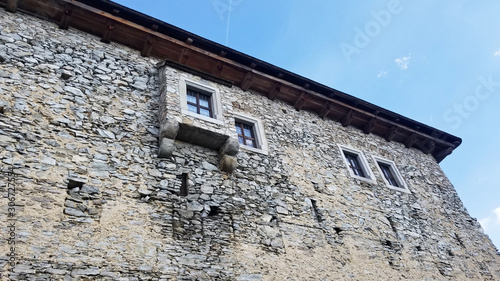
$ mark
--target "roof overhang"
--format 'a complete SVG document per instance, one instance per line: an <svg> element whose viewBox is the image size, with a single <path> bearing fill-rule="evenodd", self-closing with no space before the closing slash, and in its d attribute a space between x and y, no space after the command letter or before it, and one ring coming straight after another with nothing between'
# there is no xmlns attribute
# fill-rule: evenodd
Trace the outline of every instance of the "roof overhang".
<svg viewBox="0 0 500 281"><path fill-rule="evenodd" d="M374 134L391 141L402 143L408 148L412 147L432 155L439 163L461 144L462 139L400 115L278 67L244 54L128 8L107 0L0 0L0 5L12 12L21 11L57 23L61 29L75 28L100 37L102 41L108 43L112 41L140 51L143 56L153 56L165 61L161 65L167 64L229 86L235 85L245 90L250 90L266 96L272 100L278 99L294 106L296 110L305 110L314 112L321 117L338 121L344 126L352 126L362 130L366 134Z"/></svg>

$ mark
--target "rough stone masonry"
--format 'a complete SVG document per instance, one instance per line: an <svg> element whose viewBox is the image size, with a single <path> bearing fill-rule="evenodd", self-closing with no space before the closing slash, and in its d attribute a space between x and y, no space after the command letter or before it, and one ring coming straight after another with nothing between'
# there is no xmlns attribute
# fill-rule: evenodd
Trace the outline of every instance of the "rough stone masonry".
<svg viewBox="0 0 500 281"><path fill-rule="evenodd" d="M444 173L431 155L330 120L322 119L309 111L297 111L290 105L240 88L221 85L167 65L157 68L160 59L140 56L140 52L114 43L102 43L99 38L74 29L64 30L54 24L20 12L12 13L0 9L0 176L1 205L0 270L3 280L379 280L500 280L500 256L476 220L470 217ZM197 137L201 132L225 141L238 139L235 128L235 116L244 114L262 121L268 151L255 151L242 145L229 154L234 170L222 168L220 150L180 135ZM183 112L181 103L183 80L216 90L220 97L220 121L214 122ZM375 180L367 181L351 176L339 145L355 149L363 153ZM394 162L409 192L388 188L374 157L385 158ZM14 267L9 261L8 186L15 186L15 234ZM179 127L174 135L162 134L165 122ZM165 154L160 154L161 136L166 137ZM4 176L12 168L16 177Z"/></svg>

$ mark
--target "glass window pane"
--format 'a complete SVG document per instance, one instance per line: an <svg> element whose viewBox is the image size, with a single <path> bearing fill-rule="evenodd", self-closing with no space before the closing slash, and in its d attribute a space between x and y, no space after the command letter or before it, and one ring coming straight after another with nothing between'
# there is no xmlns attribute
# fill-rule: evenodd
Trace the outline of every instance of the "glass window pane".
<svg viewBox="0 0 500 281"><path fill-rule="evenodd" d="M200 114L206 116L210 117L210 112L209 110L203 109L200 108Z"/></svg>
<svg viewBox="0 0 500 281"><path fill-rule="evenodd" d="M246 145L248 146L255 147L255 145L253 141L254 140L246 139Z"/></svg>
<svg viewBox="0 0 500 281"><path fill-rule="evenodd" d="M236 125L236 131L238 135L242 135L242 130L238 123Z"/></svg>
<svg viewBox="0 0 500 281"><path fill-rule="evenodd" d="M189 111L197 113L197 107L192 105L188 104L188 109Z"/></svg>
<svg viewBox="0 0 500 281"><path fill-rule="evenodd" d="M199 96L199 102L200 106L207 107L209 107L209 97L201 94Z"/></svg>
<svg viewBox="0 0 500 281"><path fill-rule="evenodd" d="M252 130L250 129L246 126L244 128L244 135L248 137L253 137Z"/></svg>
<svg viewBox="0 0 500 281"><path fill-rule="evenodd" d="M188 95L187 96L187 100L188 102L196 104L196 96Z"/></svg>
<svg viewBox="0 0 500 281"><path fill-rule="evenodd" d="M240 144L244 144L244 140L243 137L238 137L239 142Z"/></svg>

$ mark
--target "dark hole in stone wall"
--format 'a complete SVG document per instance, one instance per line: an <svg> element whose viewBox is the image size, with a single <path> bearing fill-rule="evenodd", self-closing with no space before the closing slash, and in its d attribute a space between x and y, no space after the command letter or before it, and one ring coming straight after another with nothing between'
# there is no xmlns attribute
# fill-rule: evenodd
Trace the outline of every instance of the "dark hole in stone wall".
<svg viewBox="0 0 500 281"><path fill-rule="evenodd" d="M321 223L324 219L320 212L319 211L316 200L312 199L310 199L313 210L313 213L317 220L317 221Z"/></svg>
<svg viewBox="0 0 500 281"><path fill-rule="evenodd" d="M342 229L338 227L334 227L333 230L337 233L335 234L340 234L342 231Z"/></svg>
<svg viewBox="0 0 500 281"><path fill-rule="evenodd" d="M215 216L219 214L220 212L220 210L218 206L210 206L210 210L208 214L208 216Z"/></svg>
<svg viewBox="0 0 500 281"><path fill-rule="evenodd" d="M70 179L68 179L68 183L67 187L68 189L72 189L78 187L78 188L82 188L82 187L84 183L82 182Z"/></svg>
<svg viewBox="0 0 500 281"><path fill-rule="evenodd" d="M393 243L389 240L385 240L381 241L382 245L388 248L392 249L393 247Z"/></svg>
<svg viewBox="0 0 500 281"><path fill-rule="evenodd" d="M4 107L2 106L0 106L0 114L4 114Z"/></svg>
<svg viewBox="0 0 500 281"><path fill-rule="evenodd" d="M187 173L183 173L181 176L181 184L179 194L181 196L187 196L189 191L188 181L189 177L189 174Z"/></svg>
<svg viewBox="0 0 500 281"><path fill-rule="evenodd" d="M456 233L454 233L455 238L459 244L462 248L466 248L464 243L463 242L463 241L460 236Z"/></svg>
<svg viewBox="0 0 500 281"><path fill-rule="evenodd" d="M397 230L393 220L392 217L386 217L390 225L392 230L393 230L394 233L397 233Z"/></svg>

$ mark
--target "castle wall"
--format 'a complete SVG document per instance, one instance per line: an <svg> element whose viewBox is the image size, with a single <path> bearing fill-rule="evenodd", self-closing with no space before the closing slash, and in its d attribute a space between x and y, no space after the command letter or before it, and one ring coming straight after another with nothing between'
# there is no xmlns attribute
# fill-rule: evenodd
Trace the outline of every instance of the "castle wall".
<svg viewBox="0 0 500 281"><path fill-rule="evenodd" d="M55 25L21 13L11 14L0 8L0 134L1 246L0 265L3 278L14 280L79 280L83 278L103 280L476 280L500 280L500 257L478 223L467 213L453 187L431 155L334 122L255 93L221 85L167 66L157 69L158 59L141 57L139 53L120 45L101 43L98 38L76 30L61 30ZM219 150L174 139L172 158L158 158L160 125L165 120L235 138L234 115L243 114L261 120L267 142L267 152L251 150L240 145L235 172L221 172ZM214 123L180 111L182 78L217 90L220 95L221 119ZM375 178L371 182L350 176L339 145L362 151ZM393 161L410 192L388 188L373 156ZM184 178L189 189L187 197L179 193ZM15 227L15 239L9 239L11 227ZM14 211L9 209L9 202L15 202Z"/></svg>

